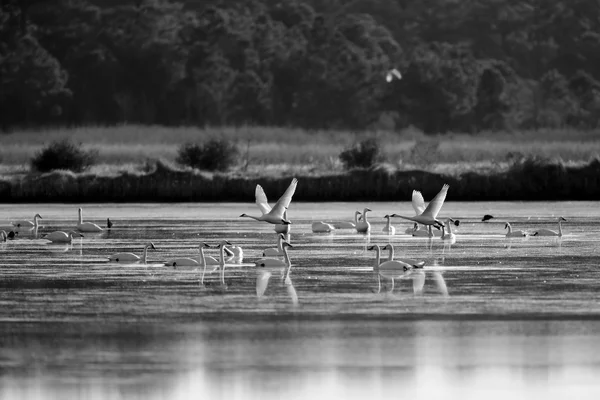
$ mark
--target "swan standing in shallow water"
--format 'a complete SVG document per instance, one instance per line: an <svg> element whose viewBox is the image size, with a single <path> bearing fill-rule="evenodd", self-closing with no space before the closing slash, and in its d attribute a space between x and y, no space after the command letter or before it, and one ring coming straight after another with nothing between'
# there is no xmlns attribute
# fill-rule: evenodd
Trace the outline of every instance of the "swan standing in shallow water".
<svg viewBox="0 0 600 400"><path fill-rule="evenodd" d="M103 231L103 227L102 229L99 225L89 222L85 222L84 224L82 217L82 208L78 208L78 218L77 229L82 232L99 232Z"/></svg>
<svg viewBox="0 0 600 400"><path fill-rule="evenodd" d="M441 190L420 214L413 217L408 216L404 216L396 214L392 214L392 217L398 217L410 220L419 223L423 225L435 225L439 227L443 226L443 223L437 220L437 216L442 207L446 197L449 188L449 184L444 184Z"/></svg>
<svg viewBox="0 0 600 400"><path fill-rule="evenodd" d="M397 260L405 263L410 265L414 268L423 268L426 262L422 261L408 258L399 258L401 259L397 259ZM385 246L384 246L382 250L389 250L388 257L388 261L390 261L394 260L395 252L393 245L389 243Z"/></svg>
<svg viewBox="0 0 600 400"><path fill-rule="evenodd" d="M147 252L149 248L156 250L155 245L151 242L144 247L142 256L141 257L135 254L130 252L126 252L118 253L109 256L109 261L114 262L136 262L140 261L142 264L146 264L147 256Z"/></svg>
<svg viewBox="0 0 600 400"><path fill-rule="evenodd" d="M523 237L527 236L527 233L525 231L521 230L515 230L513 231L511 226L509 222L506 222L505 227L505 229L508 229L508 231L505 236L508 238L511 237Z"/></svg>
<svg viewBox="0 0 600 400"><path fill-rule="evenodd" d="M412 266L406 263L399 261L395 260L380 262L380 254L381 250L379 245L372 245L367 248L369 250L375 250L376 252L375 264L372 270L378 274L378 294L381 290L381 282L380 278L383 277L392 280L392 287L390 291L393 291L394 285L394 280L402 277L407 276L407 272L411 270Z"/></svg>
<svg viewBox="0 0 600 400"><path fill-rule="evenodd" d="M179 258L171 260L165 263L166 266L171 266L175 268L182 266L193 266L191 267L205 266L207 262L206 257L204 253L204 248L210 248L211 246L203 242L199 247L199 255L196 259L189 257ZM214 257L209 257L214 261L210 263L218 266L218 260L214 259Z"/></svg>
<svg viewBox="0 0 600 400"><path fill-rule="evenodd" d="M353 222L343 221L337 221L331 222L331 225L336 229L355 229L357 224L358 224L359 219L359 215L363 214L359 211L355 211L354 218Z"/></svg>
<svg viewBox="0 0 600 400"><path fill-rule="evenodd" d="M536 231L531 235L534 236L552 236L563 237L561 221L567 221L566 219L562 217L558 217L558 232L548 229L541 229Z"/></svg>
<svg viewBox="0 0 600 400"><path fill-rule="evenodd" d="M386 224L383 229L382 231L390 235L395 235L395 227L391 225L391 216L389 215L385 215L385 217L387 220Z"/></svg>
<svg viewBox="0 0 600 400"><path fill-rule="evenodd" d="M316 221L318 222L313 222L311 225L311 229L313 233L327 233L332 231L336 228L330 224L320 221Z"/></svg>
<svg viewBox="0 0 600 400"><path fill-rule="evenodd" d="M245 214L240 215L240 217L248 217L258 221L262 221L274 224L291 224L289 220L284 219L284 213L288 208L297 185L297 180L295 177L285 192L279 199L273 208L268 205L268 201L264 191L260 185L256 185L255 195L256 203L260 210L262 215L258 217Z"/></svg>
<svg viewBox="0 0 600 400"><path fill-rule="evenodd" d="M368 208L364 208L363 212L362 213L362 220L358 221L356 225L356 231L359 233L369 233L371 228L370 222L368 220L367 216L367 212L373 211L372 210Z"/></svg>
<svg viewBox="0 0 600 400"><path fill-rule="evenodd" d="M19 228L30 228L35 229L39 227L39 219L43 219L39 213L34 216L33 221L27 220L21 220L12 222L13 226Z"/></svg>
<svg viewBox="0 0 600 400"><path fill-rule="evenodd" d="M54 243L72 243L73 236L84 237L81 233L73 231L68 232L60 231L54 231L53 233L47 234L42 235L42 238L50 241Z"/></svg>

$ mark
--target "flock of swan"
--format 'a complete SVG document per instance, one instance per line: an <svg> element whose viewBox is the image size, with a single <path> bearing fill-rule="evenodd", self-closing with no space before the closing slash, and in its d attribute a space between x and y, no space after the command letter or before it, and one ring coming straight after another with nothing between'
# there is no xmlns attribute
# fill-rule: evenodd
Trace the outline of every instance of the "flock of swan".
<svg viewBox="0 0 600 400"><path fill-rule="evenodd" d="M289 237L291 223L286 214L296 189L298 181L295 177L273 207L269 205L267 197L262 187L257 185L255 191L255 201L261 215L240 214L245 217L261 222L272 224L277 235L277 242L275 247L266 248L262 253L262 257L255 261L254 265L260 270L270 270L262 276L267 278L276 270L281 271L284 279L288 280L292 264L287 250L292 247ZM438 194L426 205L422 194L415 189L412 194L412 204L415 215L401 215L394 213L385 215L386 223L382 230L385 235L396 235L396 230L392 223L392 218L401 218L414 223L404 233L412 236L437 237L443 240L455 242L457 228L461 221L451 218L438 219L438 216L448 193L449 185L444 184ZM240 263L244 255L241 247L232 245L229 241L224 240L215 245L200 243L198 256L181 257L166 261L163 265L173 267L203 267L202 280L208 265L221 270L221 279L223 283L225 266L229 262ZM423 268L425 264L423 260L395 257L393 245L388 244L382 248L378 245L372 245L366 248L375 252L375 262L373 269L378 275L391 280L393 289L394 279L409 271ZM350 229L358 233L371 233L371 224L367 214L373 210L365 208L361 211L355 211L353 221L317 221L312 223L311 228L314 233L325 233L341 229ZM107 218L106 229L92 222L84 222L82 208L78 208L78 221L72 231L56 231L42 234L41 238L53 243L71 243L74 237L83 237L85 232L101 232L112 227L113 223ZM36 234L43 216L36 213L32 220L13 221L7 228L9 232L0 229L0 242L16 238L20 230L33 230ZM126 262L146 264L148 250L157 250L151 241L144 248L141 255L129 252L119 252L108 256L108 261L118 263ZM531 236L554 236L559 237L563 235L561 223L567 220L562 217L558 217L558 231L539 229L529 234L522 230L513 230L509 222L504 223L508 238ZM206 255L205 250L216 247L220 252L218 258ZM387 260L381 261L381 253L387 249L389 253ZM486 214L481 221L488 222L495 217ZM264 291L264 287L257 286L257 291Z"/></svg>

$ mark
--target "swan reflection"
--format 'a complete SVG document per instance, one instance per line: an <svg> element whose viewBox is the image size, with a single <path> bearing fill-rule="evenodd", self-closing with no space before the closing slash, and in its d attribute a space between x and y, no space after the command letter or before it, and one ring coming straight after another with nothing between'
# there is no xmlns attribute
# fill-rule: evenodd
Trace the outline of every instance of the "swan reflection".
<svg viewBox="0 0 600 400"><path fill-rule="evenodd" d="M436 290L440 294L445 297L449 295L447 286L444 278L441 272L437 271L430 271L419 269L414 269L401 273L390 273L389 271L377 273L378 287L377 293L381 293L382 286L388 286L385 281L391 281L391 287L386 291L391 294L395 288L395 281L400 280L411 280L413 295L423 295L425 285L428 279L433 280ZM382 285L382 279L385 283Z"/></svg>

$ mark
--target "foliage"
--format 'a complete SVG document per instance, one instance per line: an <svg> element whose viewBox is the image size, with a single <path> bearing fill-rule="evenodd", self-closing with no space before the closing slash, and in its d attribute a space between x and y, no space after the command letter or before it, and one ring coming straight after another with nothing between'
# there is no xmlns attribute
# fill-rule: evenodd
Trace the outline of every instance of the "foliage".
<svg viewBox="0 0 600 400"><path fill-rule="evenodd" d="M81 144L76 144L68 139L58 140L53 142L39 151L35 153L34 157L30 160L31 168L39 172L48 172L54 170L69 170L75 172L81 172L86 169L95 164L98 154L98 150L84 150Z"/></svg>
<svg viewBox="0 0 600 400"><path fill-rule="evenodd" d="M235 143L226 139L210 139L202 143L185 143L178 148L177 163L199 169L213 171L222 171L226 170L234 165L239 161L240 151Z"/></svg>
<svg viewBox="0 0 600 400"><path fill-rule="evenodd" d="M381 153L379 141L375 138L367 138L355 144L351 147L343 151L339 154L339 158L346 169L357 168L369 168L374 166L381 158Z"/></svg>

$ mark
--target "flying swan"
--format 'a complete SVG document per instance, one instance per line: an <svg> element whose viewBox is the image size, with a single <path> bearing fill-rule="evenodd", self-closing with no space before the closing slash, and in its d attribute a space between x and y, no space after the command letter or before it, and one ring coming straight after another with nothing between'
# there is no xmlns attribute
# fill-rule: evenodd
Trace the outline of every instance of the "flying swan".
<svg viewBox="0 0 600 400"><path fill-rule="evenodd" d="M262 214L262 215L258 217L249 215L244 213L239 217L248 217L258 221L262 221L274 224L291 224L289 220L284 219L284 213L288 208L297 185L297 180L295 177L285 192L279 199L273 208L270 207L265 193L261 186L257 184L255 192L256 203Z"/></svg>

